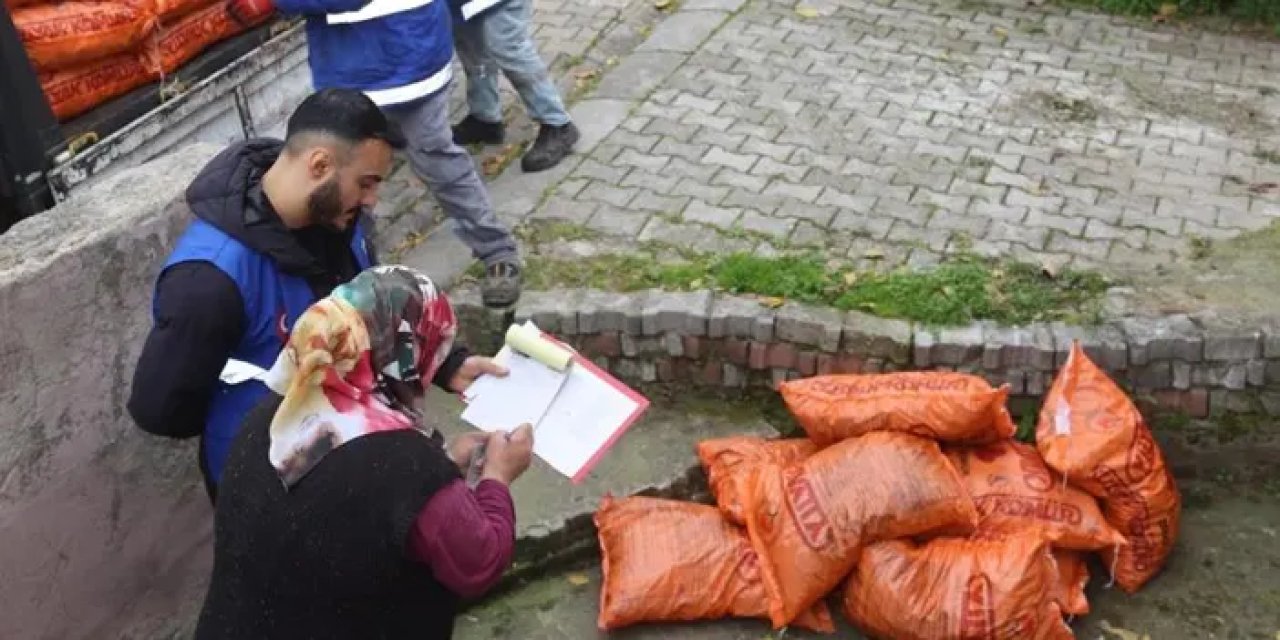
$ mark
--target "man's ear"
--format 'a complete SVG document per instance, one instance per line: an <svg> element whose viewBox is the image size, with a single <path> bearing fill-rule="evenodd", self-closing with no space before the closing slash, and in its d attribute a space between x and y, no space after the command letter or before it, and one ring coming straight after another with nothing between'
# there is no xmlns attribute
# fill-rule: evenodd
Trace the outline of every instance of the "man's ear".
<svg viewBox="0 0 1280 640"><path fill-rule="evenodd" d="M322 146L318 146L310 150L307 155L307 168L309 176L315 180L319 181L324 179L330 175L336 170L336 165L335 156L332 150Z"/></svg>

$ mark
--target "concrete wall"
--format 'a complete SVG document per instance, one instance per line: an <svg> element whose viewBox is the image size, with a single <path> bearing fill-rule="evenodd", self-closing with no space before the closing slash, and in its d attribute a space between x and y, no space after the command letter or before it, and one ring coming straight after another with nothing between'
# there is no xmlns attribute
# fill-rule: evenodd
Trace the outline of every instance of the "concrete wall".
<svg viewBox="0 0 1280 640"><path fill-rule="evenodd" d="M211 511L199 479L194 442L177 443L145 434L132 423L125 409L133 369L150 322L149 309L154 273L189 217L176 198L217 147L193 145L150 164L121 171L40 216L21 222L0 238L0 639L165 638L187 627L199 607L211 561Z"/></svg>

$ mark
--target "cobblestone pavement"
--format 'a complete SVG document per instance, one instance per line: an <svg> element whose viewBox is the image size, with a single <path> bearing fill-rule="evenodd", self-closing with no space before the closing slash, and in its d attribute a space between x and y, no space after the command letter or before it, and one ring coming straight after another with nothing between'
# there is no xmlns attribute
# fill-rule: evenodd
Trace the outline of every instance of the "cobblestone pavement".
<svg viewBox="0 0 1280 640"><path fill-rule="evenodd" d="M663 15L648 3L631 0L538 0L532 19L534 37L544 60L551 69L566 99L572 101L593 83L600 73L643 39L649 26ZM423 231L442 222L441 212L407 164L399 161L383 190L383 202L377 210L380 244L394 252L404 251L421 237ZM521 145L536 136L536 125L529 120L509 83L502 82L501 90L508 122L508 144L517 146L480 148L476 158L478 166L486 173L492 173L492 167L518 158ZM465 116L465 77L460 63L454 59L455 81L450 108L455 122Z"/></svg>
<svg viewBox="0 0 1280 640"><path fill-rule="evenodd" d="M707 252L752 251L763 254L816 248L869 265L930 265L949 252L963 251L1113 270L1142 269L1193 253L1198 244L1261 229L1280 214L1280 44L1242 38L1155 28L1087 12L1028 7L1022 3L931 0L819 0L806 4L768 0L692 0L657 25L651 36L607 73L576 116L599 116L599 136L562 170L534 176L504 174L492 184L495 201L518 202L502 211L510 221L553 219L585 226L601 236L594 241L550 242L529 251L562 254L633 249L639 241ZM623 10L586 1L559 5L582 15L622 16ZM541 34L558 38L569 22L539 5Z"/></svg>

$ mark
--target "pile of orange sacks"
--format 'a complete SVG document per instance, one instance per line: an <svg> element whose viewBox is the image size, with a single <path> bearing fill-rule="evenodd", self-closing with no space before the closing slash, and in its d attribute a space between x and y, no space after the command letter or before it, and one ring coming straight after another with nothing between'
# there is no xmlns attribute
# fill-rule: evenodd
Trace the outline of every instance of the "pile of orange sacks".
<svg viewBox="0 0 1280 640"><path fill-rule="evenodd" d="M4 0L9 8L17 31L55 115L60 120L70 119L131 90L164 77L211 45L241 32L243 28L227 14L220 0L132 0L51 2L43 0Z"/></svg>
<svg viewBox="0 0 1280 640"><path fill-rule="evenodd" d="M1117 586L1132 594L1159 572L1172 549L1179 527L1181 497L1147 425L1127 395L1075 345L1044 400L1033 446L1012 439L1016 429L1006 408L1007 390L965 373L931 372L821 376L784 383L779 391L807 438L775 440L735 437L704 441L696 447L717 506L641 497L605 498L595 517L601 549L603 579L598 624L605 631L649 621L685 621L731 617L768 618L775 629L793 625L821 632L835 631L826 596L836 592L846 618L871 637L898 640L1073 638L1065 617L1086 614L1087 554L1099 553Z"/></svg>

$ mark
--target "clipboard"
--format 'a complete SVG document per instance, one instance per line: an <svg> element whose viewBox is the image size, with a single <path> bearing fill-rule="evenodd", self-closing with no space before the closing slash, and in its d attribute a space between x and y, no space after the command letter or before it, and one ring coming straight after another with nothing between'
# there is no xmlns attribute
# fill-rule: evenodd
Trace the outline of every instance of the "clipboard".
<svg viewBox="0 0 1280 640"><path fill-rule="evenodd" d="M526 422L534 426L534 453L575 484L582 482L594 467L650 406L649 400L555 338L541 331L532 321L508 329L505 344L494 359L511 371L504 379L485 375L474 382L464 395L467 406L460 417L483 431L509 431Z"/></svg>

